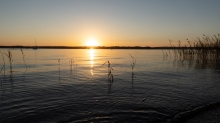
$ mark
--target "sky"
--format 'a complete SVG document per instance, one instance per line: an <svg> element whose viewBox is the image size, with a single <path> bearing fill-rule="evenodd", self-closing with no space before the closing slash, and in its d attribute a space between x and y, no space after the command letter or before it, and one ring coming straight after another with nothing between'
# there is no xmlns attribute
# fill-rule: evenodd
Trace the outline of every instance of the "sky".
<svg viewBox="0 0 220 123"><path fill-rule="evenodd" d="M169 39L173 40L173 45L177 45L178 40L185 42L187 38L193 40L205 34L211 36L215 35L220 33L220 0L0 0L0 45L8 46L13 45L34 46L36 38L37 46L82 46L86 45L86 41L90 39L97 40L99 46L169 46Z"/></svg>

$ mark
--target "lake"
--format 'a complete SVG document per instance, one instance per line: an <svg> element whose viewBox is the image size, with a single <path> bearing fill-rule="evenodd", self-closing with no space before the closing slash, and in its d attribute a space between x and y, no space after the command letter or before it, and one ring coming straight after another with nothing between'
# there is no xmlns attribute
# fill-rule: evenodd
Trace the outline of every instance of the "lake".
<svg viewBox="0 0 220 123"><path fill-rule="evenodd" d="M0 102L0 123L55 123L105 122L137 122L158 123L177 122L182 118L188 118L192 114L201 111L205 111L214 105L219 105L220 101L220 68L218 64L213 65L211 64L205 65L197 64L197 60L181 61L177 60L171 55L173 51L165 50L142 50L90 49L40 49L36 50L28 49L23 49L23 56L20 49L12 49L12 72L10 72L10 66L9 61L6 55L0 56L0 66L1 70L0 79ZM1 52L7 54L8 49L1 49ZM169 56L164 56L165 51ZM5 60L5 71L2 66L4 65ZM132 63L135 63L132 70Z"/></svg>

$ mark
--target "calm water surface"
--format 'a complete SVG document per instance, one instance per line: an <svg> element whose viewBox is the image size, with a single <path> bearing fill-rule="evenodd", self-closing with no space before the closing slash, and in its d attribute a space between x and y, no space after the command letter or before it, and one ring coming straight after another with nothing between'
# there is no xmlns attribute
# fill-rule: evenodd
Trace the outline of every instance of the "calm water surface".
<svg viewBox="0 0 220 123"><path fill-rule="evenodd" d="M164 58L162 50L98 50L94 49L72 50L59 50L37 49L39 50L24 49L24 60L20 49L12 50L13 59L12 66L13 72L10 73L8 58L4 55L6 65L4 74L4 69L1 70L0 79L0 122L3 123L55 123L102 122L139 122L158 123L173 122L176 117L189 114L199 109L206 109L210 105L219 103L220 99L220 71L219 66L211 67L198 66L194 63L186 61L182 62L173 60L172 55ZM114 79L112 84L108 79L108 66L107 61L109 61L113 69L112 72ZM132 59L130 53L136 60L136 64L133 71L134 75L132 79L132 72L131 65ZM4 57L0 56L0 69L4 65L3 58ZM1 49L1 51L7 53L7 49ZM72 60L72 68L71 65L71 58Z"/></svg>

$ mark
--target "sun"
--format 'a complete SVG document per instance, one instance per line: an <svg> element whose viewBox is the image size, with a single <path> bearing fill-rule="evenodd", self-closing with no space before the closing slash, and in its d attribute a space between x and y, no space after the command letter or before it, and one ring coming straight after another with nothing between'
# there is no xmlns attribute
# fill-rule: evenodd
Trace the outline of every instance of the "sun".
<svg viewBox="0 0 220 123"><path fill-rule="evenodd" d="M98 41L95 39L88 39L86 42L86 46L98 46Z"/></svg>

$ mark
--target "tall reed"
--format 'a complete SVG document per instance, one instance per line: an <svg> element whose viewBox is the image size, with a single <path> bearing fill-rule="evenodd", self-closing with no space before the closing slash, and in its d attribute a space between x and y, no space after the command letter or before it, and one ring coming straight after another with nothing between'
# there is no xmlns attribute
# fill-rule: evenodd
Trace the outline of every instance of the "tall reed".
<svg viewBox="0 0 220 123"><path fill-rule="evenodd" d="M112 73L113 68L111 67L111 63L108 61L103 64L104 66L107 62L108 66L108 79L112 84L114 80L114 77Z"/></svg>
<svg viewBox="0 0 220 123"><path fill-rule="evenodd" d="M0 49L1 56L2 54L3 61L3 65L0 72L2 75L2 70L4 70L4 74L3 74L5 77L5 62L3 53L2 53Z"/></svg>
<svg viewBox="0 0 220 123"><path fill-rule="evenodd" d="M26 70L27 72L27 65L25 61L25 55L22 49L20 49L22 54L24 65L25 63Z"/></svg>
<svg viewBox="0 0 220 123"><path fill-rule="evenodd" d="M76 70L77 64L74 64L74 60L72 59L69 60L70 68L71 74L73 69L74 69L75 74L76 72Z"/></svg>
<svg viewBox="0 0 220 123"><path fill-rule="evenodd" d="M71 59L69 60L70 68L71 74L72 72L72 67L74 62L73 59Z"/></svg>
<svg viewBox="0 0 220 123"><path fill-rule="evenodd" d="M130 54L129 54L132 59L131 63L132 73L132 81L134 77L134 72L133 71L136 64L136 59Z"/></svg>
<svg viewBox="0 0 220 123"><path fill-rule="evenodd" d="M12 57L12 53L9 49L8 51L8 54L4 53L8 58L10 67L10 72L12 75L13 70L12 72L12 64L13 60Z"/></svg>
<svg viewBox="0 0 220 123"><path fill-rule="evenodd" d="M60 59L58 59L58 63L59 63L58 69L59 71L58 70L59 74L59 83L60 81Z"/></svg>
<svg viewBox="0 0 220 123"><path fill-rule="evenodd" d="M58 59L59 67L58 68L60 72L60 59Z"/></svg>
<svg viewBox="0 0 220 123"><path fill-rule="evenodd" d="M167 60L168 55L166 51L165 53L162 49L163 55L163 59L166 60Z"/></svg>
<svg viewBox="0 0 220 123"><path fill-rule="evenodd" d="M175 58L177 58L182 62L187 61L185 60L190 61L195 60L197 64L202 66L206 66L211 64L216 65L220 62L220 34L219 34L211 37L204 34L202 38L198 38L198 36L196 40L192 41L186 38L187 42L185 45L181 45L181 41L178 42L178 47L173 47L174 51Z"/></svg>

